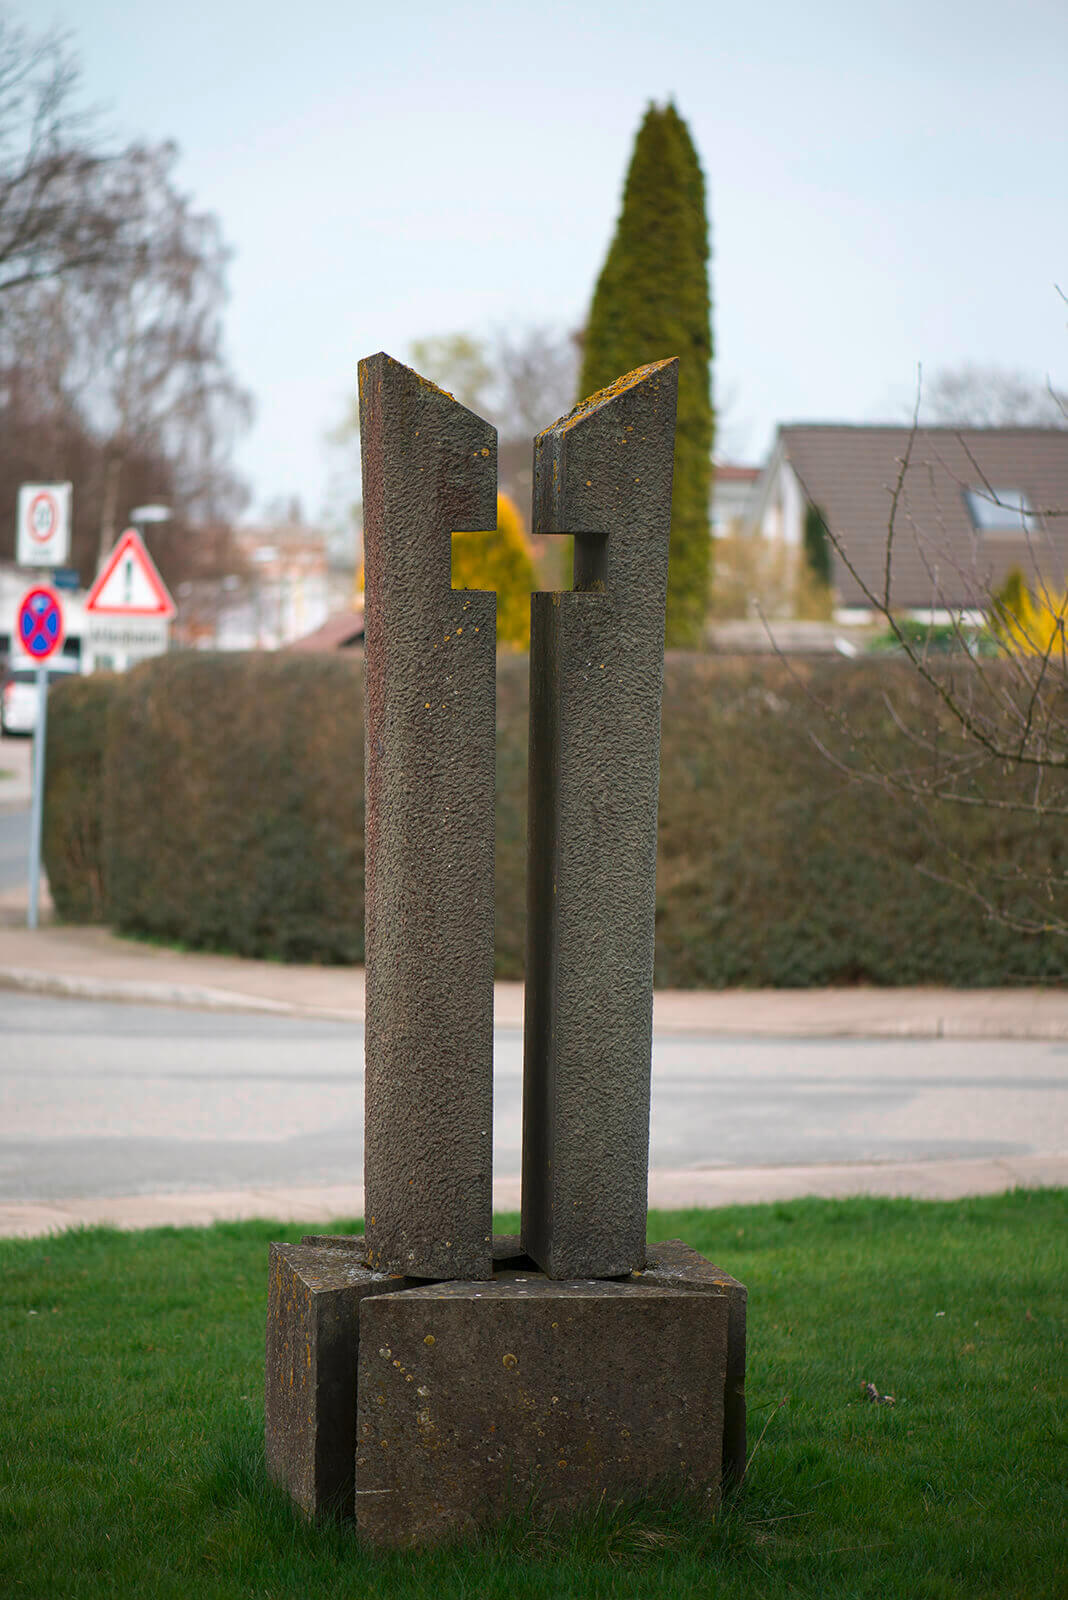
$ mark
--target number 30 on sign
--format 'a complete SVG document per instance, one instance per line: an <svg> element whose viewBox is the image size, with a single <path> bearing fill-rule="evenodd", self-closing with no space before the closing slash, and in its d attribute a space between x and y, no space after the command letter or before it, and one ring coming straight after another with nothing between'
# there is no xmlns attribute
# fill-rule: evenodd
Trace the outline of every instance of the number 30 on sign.
<svg viewBox="0 0 1068 1600"><path fill-rule="evenodd" d="M19 566L40 566L55 567L64 565L69 555L71 483L55 484L25 484L19 489L17 523L16 562Z"/></svg>

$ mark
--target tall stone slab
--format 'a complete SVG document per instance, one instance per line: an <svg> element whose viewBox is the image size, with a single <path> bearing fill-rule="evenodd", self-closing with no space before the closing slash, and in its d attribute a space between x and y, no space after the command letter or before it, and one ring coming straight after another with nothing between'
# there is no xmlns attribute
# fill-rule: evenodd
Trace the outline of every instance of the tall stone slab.
<svg viewBox="0 0 1068 1600"><path fill-rule="evenodd" d="M640 1270L645 1262L660 713L678 362L672 358L631 372L536 437L534 462L534 530L574 535L574 591L532 597L527 969L525 1030L522 1234L524 1248L550 1278L605 1278Z"/></svg>
<svg viewBox="0 0 1068 1600"><path fill-rule="evenodd" d="M359 363L359 389L363 473L366 618L366 954L365 1189L367 1260L377 1270L440 1280L489 1278L492 1272L491 1234L496 596L451 588L451 534L496 527L496 434L493 428L415 372L381 353Z"/></svg>

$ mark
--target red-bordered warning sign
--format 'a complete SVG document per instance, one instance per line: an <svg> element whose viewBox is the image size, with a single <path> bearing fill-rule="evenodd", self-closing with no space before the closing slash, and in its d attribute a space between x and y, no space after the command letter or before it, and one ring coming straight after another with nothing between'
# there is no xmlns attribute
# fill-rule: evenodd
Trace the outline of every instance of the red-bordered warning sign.
<svg viewBox="0 0 1068 1600"><path fill-rule="evenodd" d="M141 538L136 529L130 528L123 533L92 587L85 603L86 613L150 617L170 620L175 616L175 604Z"/></svg>

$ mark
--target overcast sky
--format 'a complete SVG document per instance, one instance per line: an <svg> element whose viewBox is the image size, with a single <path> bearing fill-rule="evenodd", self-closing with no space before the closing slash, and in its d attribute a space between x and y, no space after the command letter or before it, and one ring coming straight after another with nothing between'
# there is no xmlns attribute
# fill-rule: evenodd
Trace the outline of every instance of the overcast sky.
<svg viewBox="0 0 1068 1600"><path fill-rule="evenodd" d="M760 460L779 420L875 420L907 407L920 361L926 369L969 361L1020 367L1068 388L1068 312L1054 285L1068 291L1068 7L1063 0L769 0L749 6L710 0L544 0L539 4L423 0L10 0L8 10L36 31L52 20L69 30L84 67L85 88L118 136L178 140L180 185L219 217L234 252L227 332L233 367L256 396L257 421L238 458L259 502L297 492L313 517L325 502L330 461L323 437L344 412L359 357L383 348L402 357L411 338L456 330L581 325L614 224L632 141L647 101L672 97L689 124L708 180L712 238L716 393L725 406L724 442L734 457Z"/></svg>

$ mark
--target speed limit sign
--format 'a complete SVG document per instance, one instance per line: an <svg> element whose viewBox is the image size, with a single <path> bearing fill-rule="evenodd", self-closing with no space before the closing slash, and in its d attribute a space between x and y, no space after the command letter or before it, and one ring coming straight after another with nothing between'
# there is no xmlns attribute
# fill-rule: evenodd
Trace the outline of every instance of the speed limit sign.
<svg viewBox="0 0 1068 1600"><path fill-rule="evenodd" d="M20 487L18 498L16 555L16 565L23 566L57 567L65 564L69 555L70 529L71 483L54 484L25 484Z"/></svg>

